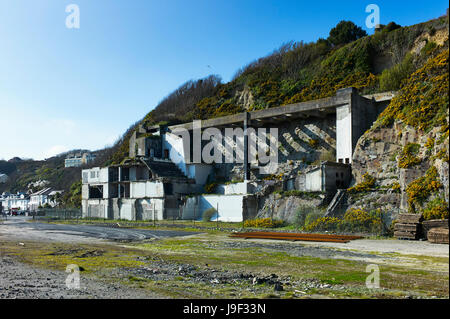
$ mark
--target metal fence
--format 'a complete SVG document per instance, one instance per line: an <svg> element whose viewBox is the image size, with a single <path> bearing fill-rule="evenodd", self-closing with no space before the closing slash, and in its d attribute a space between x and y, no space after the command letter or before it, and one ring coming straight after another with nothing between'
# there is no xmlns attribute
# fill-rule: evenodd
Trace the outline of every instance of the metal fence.
<svg viewBox="0 0 450 319"><path fill-rule="evenodd" d="M81 209L40 209L33 217L33 218L42 219L64 219L62 220L71 219L77 219L82 217L82 213Z"/></svg>

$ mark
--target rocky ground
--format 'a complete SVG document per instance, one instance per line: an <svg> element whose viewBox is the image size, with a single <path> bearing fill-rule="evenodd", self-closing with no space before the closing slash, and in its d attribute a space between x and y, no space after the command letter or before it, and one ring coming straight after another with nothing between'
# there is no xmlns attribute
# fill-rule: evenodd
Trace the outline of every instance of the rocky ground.
<svg viewBox="0 0 450 319"><path fill-rule="evenodd" d="M0 267L1 271L0 280L0 299L100 299L107 299L112 298L116 299L127 298L139 299L144 298L150 298L154 299L162 297L148 291L134 289L117 284L111 283L106 283L83 276L80 277L80 289L69 289L66 285L66 279L69 274L61 271L51 270L34 267L24 264L9 256L0 256Z"/></svg>
<svg viewBox="0 0 450 319"><path fill-rule="evenodd" d="M112 241L86 235L91 226L83 225L80 232L56 224L51 227L27 227L21 222L0 225L0 299L23 298L237 298L448 298L448 245L435 245L425 242L371 239L356 240L345 244L335 243L294 242L230 238L229 233L222 231L197 233L186 236L164 237L158 236L142 240ZM64 271L69 263L80 265L81 290L68 289L65 284L68 273ZM379 265L382 283L379 289L368 289L365 284L367 275L366 268L370 264Z"/></svg>

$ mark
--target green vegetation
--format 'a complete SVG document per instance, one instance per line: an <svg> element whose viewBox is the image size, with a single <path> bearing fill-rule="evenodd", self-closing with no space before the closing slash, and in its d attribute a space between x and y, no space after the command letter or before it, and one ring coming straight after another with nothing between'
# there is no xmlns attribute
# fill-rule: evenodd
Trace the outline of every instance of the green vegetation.
<svg viewBox="0 0 450 319"><path fill-rule="evenodd" d="M322 217L318 218L313 222L308 224L304 229L308 231L321 231L344 232L349 232L368 233L382 235L392 235L390 229L389 225L386 224L385 214L378 210L368 212L361 209L350 209L344 215L343 219L332 217Z"/></svg>
<svg viewBox="0 0 450 319"><path fill-rule="evenodd" d="M337 46L346 44L357 40L362 37L367 36L367 34L364 30L357 26L351 21L340 21L331 31L328 40L332 45Z"/></svg>
<svg viewBox="0 0 450 319"><path fill-rule="evenodd" d="M324 210L314 206L303 205L298 207L295 214L294 225L299 228L303 229L312 223L319 218L323 216L324 212Z"/></svg>
<svg viewBox="0 0 450 319"><path fill-rule="evenodd" d="M411 75L405 83L396 97L394 97L389 105L380 115L375 126L386 126L391 125L396 119L404 123L420 130L428 131L437 126L447 126L448 131L448 124L446 119L449 100L448 92L449 88L448 60L449 56L449 52L447 48L441 52L437 52L429 58L425 64Z"/></svg>
<svg viewBox="0 0 450 319"><path fill-rule="evenodd" d="M365 173L362 177L362 181L354 186L347 189L347 192L351 194L351 193L355 193L366 192L371 190L374 189L376 181L374 177L367 173Z"/></svg>
<svg viewBox="0 0 450 319"><path fill-rule="evenodd" d="M420 145L415 143L409 143L404 146L404 147L398 159L398 167L403 168L408 168L417 165L421 163L421 159L416 156L418 153L420 149Z"/></svg>
<svg viewBox="0 0 450 319"><path fill-rule="evenodd" d="M216 215L217 212L215 208L210 208L203 212L202 219L204 222L208 222L211 221L211 218Z"/></svg>
<svg viewBox="0 0 450 319"><path fill-rule="evenodd" d="M281 220L277 220L270 218L259 218L255 219L245 220L243 226L249 228L273 228L282 227L285 223Z"/></svg>
<svg viewBox="0 0 450 319"><path fill-rule="evenodd" d="M65 207L77 208L81 208L81 192L82 184L81 180L72 184L69 191L64 193L63 196L61 205Z"/></svg>
<svg viewBox="0 0 450 319"><path fill-rule="evenodd" d="M412 54L407 54L401 63L394 65L391 69L387 69L383 71L380 77L380 91L395 91L400 88L403 81L408 78L415 68Z"/></svg>
<svg viewBox="0 0 450 319"><path fill-rule="evenodd" d="M253 62L237 71L231 82L223 83L215 76L188 82L176 90L160 103L141 122L146 126L155 125L163 120L171 124L190 121L194 119L205 119L238 113L246 109L255 110L333 96L338 89L353 86L363 94L367 94L396 89L416 78L415 73L428 57L436 55L442 48L432 44L426 44L418 56L408 54L414 46L417 37L425 32L431 33L436 30L448 27L448 18L443 18L403 28L392 22L371 36L367 36L363 30L349 21L342 21L331 30L328 38L309 43L292 41L283 45L272 53ZM439 86L439 90L426 94L426 99L434 96L438 99L448 98L448 94L439 94L444 87ZM119 163L121 158L127 155L128 145L115 153L113 162ZM415 103L409 108L420 110L419 105ZM380 57L385 61L381 67L378 62ZM399 99L399 108L403 108L404 103ZM434 90L427 85L423 90ZM243 105L243 100L249 101L247 105ZM441 113L435 116L441 119ZM444 68L440 67L441 71L445 72ZM241 99L245 94L247 99Z"/></svg>
<svg viewBox="0 0 450 319"><path fill-rule="evenodd" d="M424 203L431 195L436 194L442 189L442 185L439 179L438 173L436 168L434 166L427 170L424 176L417 179L412 182L407 186L406 190L408 197L409 210L414 213L414 212L418 213Z"/></svg>
<svg viewBox="0 0 450 319"><path fill-rule="evenodd" d="M423 212L423 216L425 220L438 219L448 219L449 217L449 205L445 200L444 198L438 197L428 202L426 207Z"/></svg>
<svg viewBox="0 0 450 319"><path fill-rule="evenodd" d="M170 238L133 244L121 245L42 243L25 242L24 247L11 242L0 242L0 248L3 254L11 256L30 265L65 271L67 264L76 264L80 266L84 276L102 281L119 283L172 298L246 298L320 298L324 297L339 298L403 298L411 295L426 298L433 296L448 298L448 258L393 254L375 254L383 258L381 282L382 289L367 289L365 285L367 260L362 261L347 259L336 250L331 250L336 258L324 257L296 256L297 249L290 249L286 251L238 239L230 239L224 234L200 234L189 238ZM283 292L275 292L272 285L264 283L252 285L252 276L269 277L274 273L280 278L289 280L289 284L285 284ZM202 281L197 276L193 276L197 271L207 276L238 274L251 275L248 279L233 279L225 282L211 283L208 278ZM176 271L181 267L196 267L193 272L185 274ZM142 270L156 270L156 274L148 273L144 276L136 273L137 269ZM314 287L308 287L304 284L314 283ZM323 284L331 285L326 287L319 287Z"/></svg>

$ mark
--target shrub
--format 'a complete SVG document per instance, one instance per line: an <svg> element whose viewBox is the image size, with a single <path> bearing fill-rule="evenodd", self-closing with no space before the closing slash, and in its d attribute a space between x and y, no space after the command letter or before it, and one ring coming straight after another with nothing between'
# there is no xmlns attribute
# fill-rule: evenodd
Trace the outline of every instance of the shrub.
<svg viewBox="0 0 450 319"><path fill-rule="evenodd" d="M311 231L337 231L339 224L343 221L339 219L334 217L320 217L315 220L307 225L304 230Z"/></svg>
<svg viewBox="0 0 450 319"><path fill-rule="evenodd" d="M257 219L253 219L244 221L244 227L264 228L273 228L280 227L284 225L284 222L280 220L274 220L270 218L261 218Z"/></svg>
<svg viewBox="0 0 450 319"><path fill-rule="evenodd" d="M294 220L294 224L299 227L304 227L319 218L323 215L322 211L318 208L313 206L309 206L303 205L298 207L296 211Z"/></svg>
<svg viewBox="0 0 450 319"><path fill-rule="evenodd" d="M434 166L427 170L425 175L417 179L412 182L407 186L406 191L408 195L409 210L414 213L416 209L415 205L422 205L425 200L427 200L430 195L439 191L442 186L441 182L439 181L437 169Z"/></svg>
<svg viewBox="0 0 450 319"><path fill-rule="evenodd" d="M378 210L370 212L367 212L361 209L351 209L346 212L343 219L332 217L320 217L311 222L304 229L308 231L335 231L358 232L381 233L385 234L390 233L389 229L384 222L384 214Z"/></svg>
<svg viewBox="0 0 450 319"><path fill-rule="evenodd" d="M362 176L363 180L363 181L348 189L347 192L350 193L355 193L368 191L372 189L375 185L375 178L370 175L367 173L366 173Z"/></svg>
<svg viewBox="0 0 450 319"><path fill-rule="evenodd" d="M323 217L323 212L319 211L313 211L309 213L308 213L305 218L305 228L309 226L309 225L313 223L320 218Z"/></svg>
<svg viewBox="0 0 450 319"><path fill-rule="evenodd" d="M446 114L448 109L449 97L448 92L449 86L448 67L449 51L445 50L434 57L430 57L428 61L423 66L413 73L397 95L391 101L387 108L380 114L374 127L391 125L396 120L401 120L406 124L426 132L437 126L446 124Z"/></svg>
<svg viewBox="0 0 450 319"><path fill-rule="evenodd" d="M215 208L210 208L203 212L202 218L203 222L207 222L212 220L211 219L216 213L217 212Z"/></svg>
<svg viewBox="0 0 450 319"><path fill-rule="evenodd" d="M378 233L382 230L382 225L383 225L381 213L380 211L374 211L369 213L361 209L350 209L345 213L344 218L344 224L342 228L351 231L365 231L369 232Z"/></svg>
<svg viewBox="0 0 450 319"><path fill-rule="evenodd" d="M434 138L428 138L426 144L425 142L424 146L426 149L427 150L426 153L428 156L431 155L433 149L435 144L435 142Z"/></svg>
<svg viewBox="0 0 450 319"><path fill-rule="evenodd" d="M401 187L401 186L398 182L394 182L391 186L391 190L396 193L400 193Z"/></svg>
<svg viewBox="0 0 450 319"><path fill-rule="evenodd" d="M448 219L449 217L449 207L447 202L442 198L436 198L428 203L426 208L423 213L424 220L439 219Z"/></svg>
<svg viewBox="0 0 450 319"><path fill-rule="evenodd" d="M349 43L367 35L367 33L361 28L356 25L350 21L341 21L330 31L329 36L327 40L331 43L336 46Z"/></svg>
<svg viewBox="0 0 450 319"><path fill-rule="evenodd" d="M404 146L404 147L402 151L398 160L398 167L402 168L406 168L411 167L417 165L421 163L421 161L418 157L414 156L419 152L420 146L421 145L413 143L409 143Z"/></svg>
<svg viewBox="0 0 450 319"><path fill-rule="evenodd" d="M398 90L401 86L402 82L409 77L414 70L413 56L411 54L407 54L401 63L398 64L389 69L384 70L381 75L379 80L380 86L381 91L393 91Z"/></svg>

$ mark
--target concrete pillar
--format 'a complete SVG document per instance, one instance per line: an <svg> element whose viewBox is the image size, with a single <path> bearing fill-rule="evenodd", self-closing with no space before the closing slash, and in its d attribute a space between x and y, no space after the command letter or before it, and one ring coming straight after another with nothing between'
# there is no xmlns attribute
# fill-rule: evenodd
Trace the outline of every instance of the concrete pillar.
<svg viewBox="0 0 450 319"><path fill-rule="evenodd" d="M122 168L120 167L118 167L118 197L120 200L121 196L120 192L121 188L121 184L120 186L121 178Z"/></svg>
<svg viewBox="0 0 450 319"><path fill-rule="evenodd" d="M245 112L244 121L244 180L249 180L250 178L250 169L249 165L248 142L248 127L250 124L250 114L249 112Z"/></svg>

